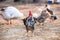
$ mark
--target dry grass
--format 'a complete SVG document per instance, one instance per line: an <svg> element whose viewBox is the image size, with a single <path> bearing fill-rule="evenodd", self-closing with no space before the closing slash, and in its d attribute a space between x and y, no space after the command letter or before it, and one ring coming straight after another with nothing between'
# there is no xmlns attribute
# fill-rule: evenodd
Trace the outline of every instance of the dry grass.
<svg viewBox="0 0 60 40"><path fill-rule="evenodd" d="M13 21L12 19L12 25L0 25L0 40L60 40L60 20L59 22L60 18L60 10L58 11L56 10L60 9L57 7L60 7L60 5L51 5L52 7L52 9L57 16L58 18L56 21L52 22L48 22L43 26L39 25L38 27L37 24L35 25L34 36L30 37L32 36L28 36L27 37L26 32L25 26L24 26L22 21L20 20L15 20ZM35 5L28 4L30 5L16 5L18 6L14 5L14 6L19 9L23 14L24 12L25 17L29 16L28 15L28 11L30 10L34 13L38 13L38 14L40 13L36 10L40 7L42 6L37 5L33 4ZM10 4L5 4L8 5L12 5ZM18 21L17 23L15 22ZM3 5L4 5L4 4L3 3ZM0 21L1 21L1 20L0 19Z"/></svg>

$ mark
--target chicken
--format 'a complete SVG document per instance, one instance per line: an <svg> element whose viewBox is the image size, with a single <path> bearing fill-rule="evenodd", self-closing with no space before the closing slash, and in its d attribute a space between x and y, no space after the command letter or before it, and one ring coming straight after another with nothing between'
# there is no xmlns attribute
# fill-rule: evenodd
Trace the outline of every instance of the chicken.
<svg viewBox="0 0 60 40"><path fill-rule="evenodd" d="M20 18L24 16L23 13L19 12L20 11L16 8L11 6L7 6L9 7L3 8L1 9L2 13L2 14L4 18L5 19L9 21L9 24L11 24L11 19Z"/></svg>

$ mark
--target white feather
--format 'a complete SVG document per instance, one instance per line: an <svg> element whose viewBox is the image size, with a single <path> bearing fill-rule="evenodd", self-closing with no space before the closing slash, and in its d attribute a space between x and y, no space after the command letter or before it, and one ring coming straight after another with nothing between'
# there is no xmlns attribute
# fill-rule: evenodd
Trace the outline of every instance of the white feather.
<svg viewBox="0 0 60 40"><path fill-rule="evenodd" d="M6 7L4 12L2 14L4 17L5 18L7 19L17 17L22 17L23 15L23 13L19 12L19 10L14 7L10 6L11 7Z"/></svg>
<svg viewBox="0 0 60 40"><path fill-rule="evenodd" d="M43 10L44 9L40 8L37 10L41 13Z"/></svg>
<svg viewBox="0 0 60 40"><path fill-rule="evenodd" d="M33 17L38 18L39 17L37 13L35 13L34 12Z"/></svg>

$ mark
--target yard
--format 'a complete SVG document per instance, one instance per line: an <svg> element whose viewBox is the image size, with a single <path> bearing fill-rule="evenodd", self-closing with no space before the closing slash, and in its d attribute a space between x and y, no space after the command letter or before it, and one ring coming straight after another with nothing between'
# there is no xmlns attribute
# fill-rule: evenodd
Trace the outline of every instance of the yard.
<svg viewBox="0 0 60 40"><path fill-rule="evenodd" d="M25 35L27 34L25 26L23 24L22 20L19 20L15 19L17 20L12 20L12 24L10 25L5 25L7 24L3 25L2 24L7 22L1 17L0 18L0 40L60 40L60 4L53 4L52 3L51 8L54 12L56 15L58 19L52 22L47 21L44 26L38 25L38 27L36 23L35 25L35 29L33 34L35 35L31 36L29 36ZM29 16L28 15L28 11L30 10L34 13L38 13L39 15L38 8L43 7L45 6L41 6L37 4L24 4L20 5L22 4L19 5L18 3L16 4L12 3L14 4L10 3L12 4L6 3L0 3L0 6L6 5L11 6L13 6L20 10L23 14L24 12L25 17ZM28 34L30 35L30 33Z"/></svg>

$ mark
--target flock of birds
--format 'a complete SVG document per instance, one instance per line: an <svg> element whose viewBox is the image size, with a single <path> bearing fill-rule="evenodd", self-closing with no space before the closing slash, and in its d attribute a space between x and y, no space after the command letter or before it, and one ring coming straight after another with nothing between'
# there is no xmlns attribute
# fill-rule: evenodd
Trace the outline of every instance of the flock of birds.
<svg viewBox="0 0 60 40"><path fill-rule="evenodd" d="M37 14L33 14L33 19L32 17L33 21L31 20L30 24L27 22L26 22L28 18L29 17L27 17L23 19L22 20L24 24L26 27L27 33L30 29L33 34L34 28L34 26L36 22L39 22L40 25L42 22L42 26L43 25L46 19L49 18L52 20L56 20L57 19L56 15L53 14L53 11L48 8L48 5L45 5L46 9L47 10L44 10L40 9L41 12L39 13L42 15L38 16ZM20 18L24 16L20 11L19 13L19 10L14 7L10 6L8 7L2 8L0 11L2 11L2 14L5 20L8 20L9 24L11 24L11 21L9 20L13 19ZM31 10L30 13L32 13ZM49 16L49 14L50 14L50 15Z"/></svg>

